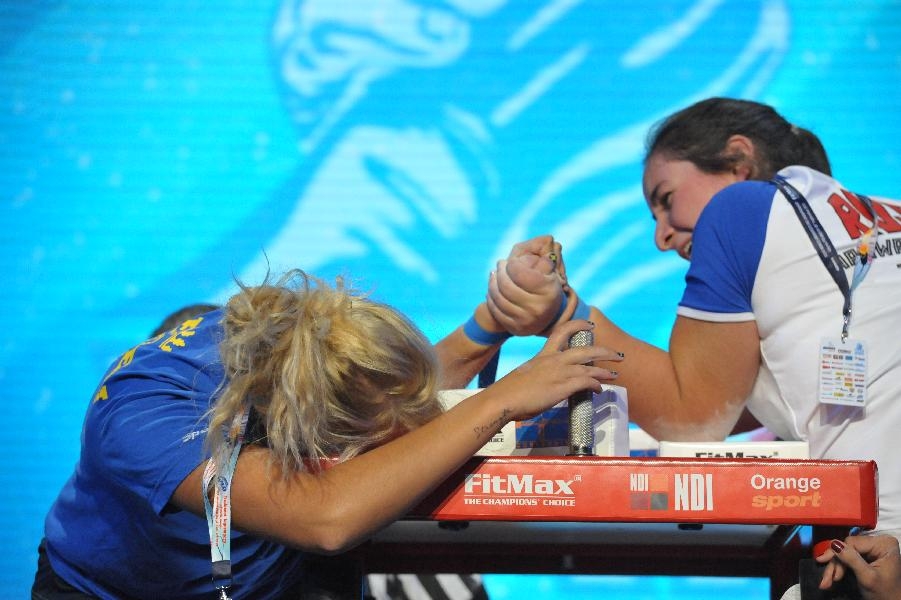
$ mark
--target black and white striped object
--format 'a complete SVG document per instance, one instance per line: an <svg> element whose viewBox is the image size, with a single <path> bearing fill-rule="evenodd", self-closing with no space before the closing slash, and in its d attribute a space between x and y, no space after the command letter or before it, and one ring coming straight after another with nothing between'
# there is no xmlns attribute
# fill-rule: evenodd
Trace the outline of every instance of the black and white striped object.
<svg viewBox="0 0 901 600"><path fill-rule="evenodd" d="M481 575L475 574L368 574L367 579L367 600L488 600L488 594L483 584Z"/></svg>

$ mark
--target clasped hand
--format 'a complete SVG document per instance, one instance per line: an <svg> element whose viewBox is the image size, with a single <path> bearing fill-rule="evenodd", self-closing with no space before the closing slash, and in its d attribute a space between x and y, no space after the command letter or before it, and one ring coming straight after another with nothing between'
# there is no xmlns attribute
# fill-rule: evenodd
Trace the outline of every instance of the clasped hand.
<svg viewBox="0 0 901 600"><path fill-rule="evenodd" d="M547 332L559 319L564 300L571 291L568 286L561 245L549 235L542 235L514 245L507 259L498 261L496 270L491 273L487 299L488 310L499 325L514 335L534 335Z"/></svg>

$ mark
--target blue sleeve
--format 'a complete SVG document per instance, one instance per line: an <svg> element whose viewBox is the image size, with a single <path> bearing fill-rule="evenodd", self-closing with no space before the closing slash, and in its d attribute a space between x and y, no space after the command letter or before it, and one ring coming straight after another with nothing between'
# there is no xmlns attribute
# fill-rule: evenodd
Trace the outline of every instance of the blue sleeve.
<svg viewBox="0 0 901 600"><path fill-rule="evenodd" d="M704 320L723 321L754 320L751 299L755 280L766 237L767 225L774 195L775 186L767 182L753 181L733 184L714 196L702 212L693 233L691 263L686 276L686 288L679 306L679 314Z"/></svg>
<svg viewBox="0 0 901 600"><path fill-rule="evenodd" d="M83 433L83 455L116 487L147 500L157 513L162 510L181 481L205 459L206 413L223 377L218 351L218 328L214 324L193 330L174 330L138 346L103 381L108 397L94 402L88 412Z"/></svg>

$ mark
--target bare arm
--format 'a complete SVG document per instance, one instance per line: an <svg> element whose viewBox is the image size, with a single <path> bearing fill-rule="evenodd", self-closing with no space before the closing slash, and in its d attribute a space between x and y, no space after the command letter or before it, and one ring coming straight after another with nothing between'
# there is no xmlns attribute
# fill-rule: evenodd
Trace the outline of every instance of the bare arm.
<svg viewBox="0 0 901 600"><path fill-rule="evenodd" d="M462 325L438 342L435 347L442 370L441 379L441 389L464 388L482 369L498 351L501 343L489 346L476 343L471 340L464 334ZM488 331L499 332L504 330L493 318L488 311L486 304L482 302L475 311L475 318L482 328Z"/></svg>
<svg viewBox="0 0 901 600"><path fill-rule="evenodd" d="M755 322L715 323L678 316L671 335L669 352L641 341L624 332L597 309L592 307L591 318L597 325L594 333L597 343L620 350L626 359L617 365L619 373L617 384L626 387L629 399L630 418L655 438L671 440L722 440L730 433L741 414L758 372L760 360L759 336Z"/></svg>
<svg viewBox="0 0 901 600"><path fill-rule="evenodd" d="M619 364L617 384L627 388L631 419L657 439L678 440L720 440L729 435L741 414L758 372L760 360L759 337L755 322L717 323L677 317L672 333L668 352L637 339L626 333L596 308L591 307L590 318L597 326L593 334L597 344L616 349L625 355L625 361ZM576 292L546 276L547 267L540 263L548 235L515 245L507 262L500 262L494 278L490 283L488 305L495 320L508 330L541 331L548 323L549 308L564 295L568 294L569 306L556 323L565 323L575 309Z"/></svg>
<svg viewBox="0 0 901 600"><path fill-rule="evenodd" d="M312 551L330 553L349 549L382 527L401 516L462 464L507 422L533 416L575 392L584 389L600 390L600 382L611 378L609 371L582 363L617 357L611 351L596 347L566 349L566 342L573 333L588 326L585 321L576 321L556 332L538 355L481 392L465 400L433 421L384 445L318 474L298 473L283 481L276 466L268 464L268 450L252 447L244 449L239 457L232 486L233 528ZM177 506L202 516L204 512L201 491L202 467L198 467L176 490L172 500Z"/></svg>

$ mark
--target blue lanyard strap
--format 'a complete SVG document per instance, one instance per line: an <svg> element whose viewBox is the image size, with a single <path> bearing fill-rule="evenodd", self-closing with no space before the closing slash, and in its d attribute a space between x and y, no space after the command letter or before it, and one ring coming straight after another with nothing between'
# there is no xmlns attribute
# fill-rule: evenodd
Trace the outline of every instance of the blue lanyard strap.
<svg viewBox="0 0 901 600"><path fill-rule="evenodd" d="M224 428L225 443L217 455L210 458L204 470L202 491L210 538L213 582L222 599L228 599L226 591L232 584L232 574L230 557L231 525L231 481L235 470L237 459L244 441L249 412L249 408L235 416L230 428ZM213 500L211 504L209 493L213 482Z"/></svg>
<svg viewBox="0 0 901 600"><path fill-rule="evenodd" d="M852 293L863 280L871 267L871 247L878 235L875 212L870 198L863 195L856 195L865 203L874 225L858 241L857 254L850 285L844 272L836 250L824 228L806 199L796 188L779 176L772 181L789 201L827 270L835 281L844 298L842 314L843 316L842 341L847 340L851 317L851 305Z"/></svg>

